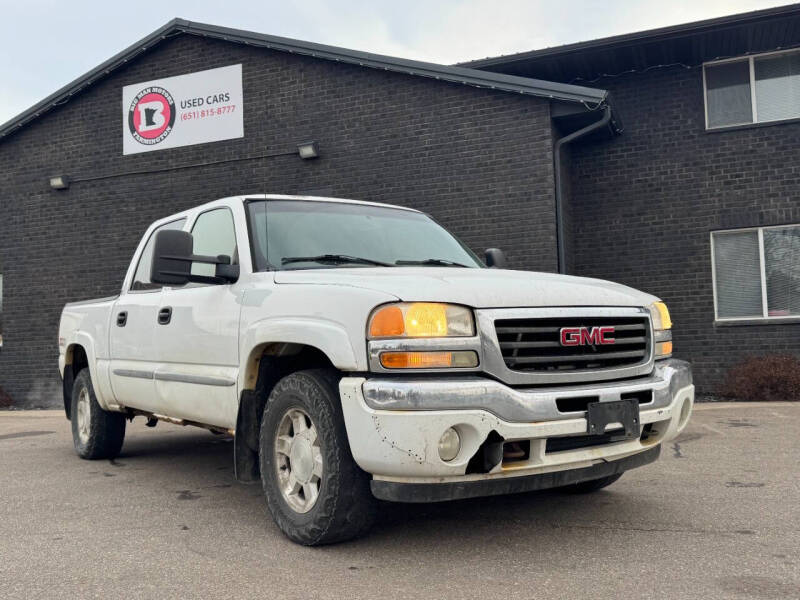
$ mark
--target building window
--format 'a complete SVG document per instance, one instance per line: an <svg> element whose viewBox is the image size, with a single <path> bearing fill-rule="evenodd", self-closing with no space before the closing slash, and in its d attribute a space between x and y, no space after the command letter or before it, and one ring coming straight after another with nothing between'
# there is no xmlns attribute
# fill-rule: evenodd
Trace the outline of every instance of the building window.
<svg viewBox="0 0 800 600"><path fill-rule="evenodd" d="M707 129L800 118L800 51L766 54L705 64L703 70Z"/></svg>
<svg viewBox="0 0 800 600"><path fill-rule="evenodd" d="M713 282L714 286L715 316L718 321L761 319L775 320L800 317L800 224L787 226L765 227L712 232L711 237Z"/></svg>

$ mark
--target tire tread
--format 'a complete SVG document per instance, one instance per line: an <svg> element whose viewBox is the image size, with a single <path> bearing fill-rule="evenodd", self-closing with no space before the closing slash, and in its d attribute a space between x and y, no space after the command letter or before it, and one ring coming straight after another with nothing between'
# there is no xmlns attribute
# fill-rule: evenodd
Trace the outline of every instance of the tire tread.
<svg viewBox="0 0 800 600"><path fill-rule="evenodd" d="M124 441L126 425L124 414L102 410L98 402L93 387L89 370L85 367L76 376L72 394L71 416L73 439L76 451L81 458L92 460L113 458L119 455ZM90 401L90 429L89 440L85 445L81 444L78 434L77 413L77 407L80 391L84 386L88 389Z"/></svg>
<svg viewBox="0 0 800 600"><path fill-rule="evenodd" d="M315 369L295 372L281 379L274 388L266 405L261 430L259 456L262 467L262 483L271 515L278 526L291 540L304 545L318 545L336 543L360 536L370 528L374 520L376 502L369 489L369 476L356 465L351 455L339 401L338 387L339 373L331 369ZM309 413L325 443L323 450L325 462L324 487L316 504L305 516L294 513L285 503L274 479L272 456L270 409L279 404L286 395L302 398L308 403Z"/></svg>

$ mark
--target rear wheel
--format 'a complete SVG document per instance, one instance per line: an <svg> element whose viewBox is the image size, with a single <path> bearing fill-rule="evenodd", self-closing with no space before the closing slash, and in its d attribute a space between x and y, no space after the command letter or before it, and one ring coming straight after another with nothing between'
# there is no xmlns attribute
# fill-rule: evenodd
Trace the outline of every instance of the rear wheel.
<svg viewBox="0 0 800 600"><path fill-rule="evenodd" d="M565 486L559 489L567 492L579 494L597 491L610 485L617 481L624 473L619 473L617 474L597 479L591 480Z"/></svg>
<svg viewBox="0 0 800 600"><path fill-rule="evenodd" d="M72 394L72 402L70 414L74 446L77 453L83 459L102 459L116 457L120 452L124 439L126 425L125 416L121 413L109 412L102 409L97 401L88 369L82 369L75 379Z"/></svg>
<svg viewBox="0 0 800 600"><path fill-rule="evenodd" d="M317 369L296 372L285 377L276 384L266 405L260 433L260 463L262 483L269 509L276 524L291 540L304 545L321 545L347 540L366 533L374 519L376 502L369 488L369 476L355 464L350 451L339 400L337 373L331 370Z"/></svg>

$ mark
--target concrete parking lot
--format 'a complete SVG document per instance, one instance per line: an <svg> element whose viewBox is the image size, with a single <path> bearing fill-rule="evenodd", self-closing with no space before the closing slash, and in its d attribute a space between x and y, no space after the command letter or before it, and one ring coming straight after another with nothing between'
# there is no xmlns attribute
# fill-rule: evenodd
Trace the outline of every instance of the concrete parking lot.
<svg viewBox="0 0 800 600"><path fill-rule="evenodd" d="M601 598L800 598L800 404L700 404L683 436L663 449L659 462L631 472L605 491L583 497L547 492L434 505L384 505L379 522L369 537L333 547L303 548L286 540L269 518L259 486L238 485L232 476L232 442L204 431L161 424L151 431L140 418L130 426L122 455L115 461L84 462L74 455L67 421L58 411L0 412L0 598L213 598Z"/></svg>

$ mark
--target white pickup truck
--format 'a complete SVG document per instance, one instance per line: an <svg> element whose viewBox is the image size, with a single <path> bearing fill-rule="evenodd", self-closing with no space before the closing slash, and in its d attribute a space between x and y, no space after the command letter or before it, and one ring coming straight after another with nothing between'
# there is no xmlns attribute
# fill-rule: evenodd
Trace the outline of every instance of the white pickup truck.
<svg viewBox="0 0 800 600"><path fill-rule="evenodd" d="M261 481L272 518L290 539L308 545L336 542L364 533L374 518L376 501L429 502L558 487L577 492L593 491L613 483L624 471L655 461L662 445L687 426L695 397L689 364L672 358L671 322L666 306L655 297L618 284L592 279L502 269L504 257L498 249L487 250L485 263L426 214L402 207L340 199L264 195L226 198L159 220L147 230L133 258L118 297L67 304L59 329L59 365L63 378L64 401L78 455L86 459L111 458L121 451L127 421L142 415L152 427L160 420L234 435L234 472L240 481Z"/></svg>

